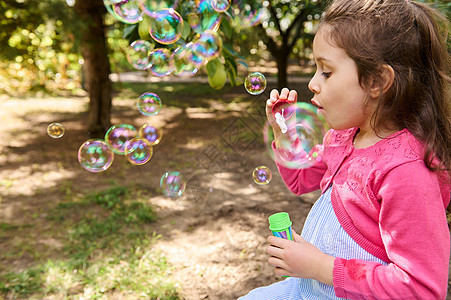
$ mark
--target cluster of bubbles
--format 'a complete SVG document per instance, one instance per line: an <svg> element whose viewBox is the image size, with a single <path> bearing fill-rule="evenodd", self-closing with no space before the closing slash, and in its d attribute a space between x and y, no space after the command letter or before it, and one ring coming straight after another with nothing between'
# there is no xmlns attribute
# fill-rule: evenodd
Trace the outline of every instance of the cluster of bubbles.
<svg viewBox="0 0 451 300"><path fill-rule="evenodd" d="M80 147L78 153L78 159L82 167L91 172L101 172L107 170L111 165L114 159L114 155L123 155L132 165L143 165L151 160L153 153L153 147L161 141L162 135L162 130L148 123L146 123L138 129L129 124L119 124L111 126L105 135L104 139L91 139L83 143ZM153 116L159 113L162 107L162 103L160 98L157 94L146 92L139 97L137 101L137 109L142 115L149 116Z"/></svg>
<svg viewBox="0 0 451 300"><path fill-rule="evenodd" d="M223 18L226 17L241 24L246 27L256 25L262 21L262 7L260 3L254 7L241 0L235 0L233 4L231 0L206 0L164 1L138 0L104 0L104 4L111 16L124 23L138 25L141 39L135 41L126 49L127 59L136 70L149 70L154 76L163 77L171 74L182 77L192 76L209 61L215 59L220 55L222 47L222 41L220 36L217 32ZM156 44L150 42L147 37L151 38Z"/></svg>

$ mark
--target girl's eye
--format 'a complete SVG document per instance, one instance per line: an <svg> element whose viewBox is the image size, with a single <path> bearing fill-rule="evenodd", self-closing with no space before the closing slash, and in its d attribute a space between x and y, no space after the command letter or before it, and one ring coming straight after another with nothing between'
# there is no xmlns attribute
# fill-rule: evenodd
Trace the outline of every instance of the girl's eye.
<svg viewBox="0 0 451 300"><path fill-rule="evenodd" d="M331 72L322 72L322 74L320 74L326 78L329 78L331 76Z"/></svg>

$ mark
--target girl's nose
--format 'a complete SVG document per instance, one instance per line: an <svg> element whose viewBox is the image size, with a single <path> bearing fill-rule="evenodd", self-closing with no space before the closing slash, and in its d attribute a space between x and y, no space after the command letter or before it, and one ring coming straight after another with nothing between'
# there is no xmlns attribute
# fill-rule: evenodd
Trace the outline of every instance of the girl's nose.
<svg viewBox="0 0 451 300"><path fill-rule="evenodd" d="M318 94L320 90L318 84L316 82L316 73L311 79L308 84L308 86L309 90L316 94Z"/></svg>

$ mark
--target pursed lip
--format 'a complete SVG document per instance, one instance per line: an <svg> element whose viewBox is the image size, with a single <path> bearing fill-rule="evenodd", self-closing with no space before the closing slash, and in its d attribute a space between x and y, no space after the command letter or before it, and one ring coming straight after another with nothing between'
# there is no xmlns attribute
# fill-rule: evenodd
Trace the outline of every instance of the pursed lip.
<svg viewBox="0 0 451 300"><path fill-rule="evenodd" d="M323 108L315 99L311 99L312 104L314 105L319 109L323 109Z"/></svg>

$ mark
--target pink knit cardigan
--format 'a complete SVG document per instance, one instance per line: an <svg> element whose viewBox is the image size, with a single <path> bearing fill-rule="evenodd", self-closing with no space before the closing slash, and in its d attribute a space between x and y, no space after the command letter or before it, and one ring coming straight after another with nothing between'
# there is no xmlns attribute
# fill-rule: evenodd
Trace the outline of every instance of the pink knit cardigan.
<svg viewBox="0 0 451 300"><path fill-rule="evenodd" d="M307 169L288 169L276 161L279 171L285 183L290 190L298 195L319 189L323 192L332 185L331 201L336 215L344 230L363 248L370 253L388 263L387 265L355 259L347 260L337 257L334 262L333 279L334 289L337 297L353 299L445 299L446 295L450 252L450 237L445 210L450 200L450 180L447 174L440 176L428 170L422 159L422 145L406 128L378 142L374 145L363 149L354 149L353 140L358 128L339 131L331 130L325 135L322 161Z"/></svg>

